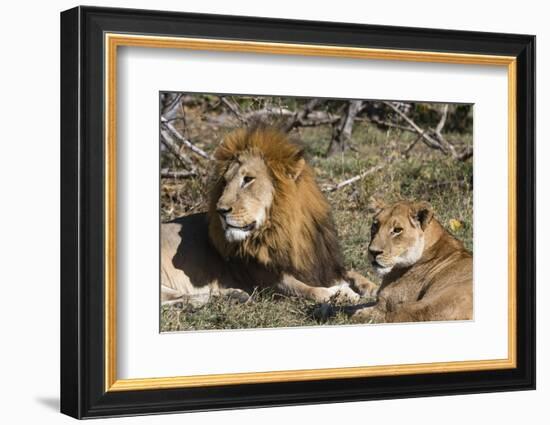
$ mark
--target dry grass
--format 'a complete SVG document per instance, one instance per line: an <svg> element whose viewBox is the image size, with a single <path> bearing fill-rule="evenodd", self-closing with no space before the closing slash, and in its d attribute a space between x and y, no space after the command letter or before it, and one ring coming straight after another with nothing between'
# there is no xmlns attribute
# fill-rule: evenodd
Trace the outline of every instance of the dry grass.
<svg viewBox="0 0 550 425"><path fill-rule="evenodd" d="M189 304L172 306L161 306L161 317L162 331L201 330L230 329L261 328L312 326L322 323L317 318L319 305L305 299L283 296L265 288L265 290L253 293L247 302L243 303L220 297L214 297L203 307L194 307ZM324 325L335 325L350 324L347 315L342 311L337 311L334 316L321 318ZM332 306L338 306L337 302Z"/></svg>

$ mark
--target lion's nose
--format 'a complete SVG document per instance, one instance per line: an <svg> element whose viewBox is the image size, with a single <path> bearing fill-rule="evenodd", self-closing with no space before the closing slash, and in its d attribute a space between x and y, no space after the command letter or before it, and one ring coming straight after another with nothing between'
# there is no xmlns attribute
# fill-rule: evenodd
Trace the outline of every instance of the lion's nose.
<svg viewBox="0 0 550 425"><path fill-rule="evenodd" d="M372 247L369 247L369 253L373 256L371 257L375 258L379 255L382 254L383 251L377 249Z"/></svg>
<svg viewBox="0 0 550 425"><path fill-rule="evenodd" d="M217 210L218 214L221 214L219 215L224 216L231 212L232 208L228 208L218 207Z"/></svg>

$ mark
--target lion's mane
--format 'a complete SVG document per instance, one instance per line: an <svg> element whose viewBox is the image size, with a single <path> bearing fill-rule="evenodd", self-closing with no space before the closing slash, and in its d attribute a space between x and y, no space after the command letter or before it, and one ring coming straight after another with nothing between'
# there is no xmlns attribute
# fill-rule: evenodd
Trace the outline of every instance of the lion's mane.
<svg viewBox="0 0 550 425"><path fill-rule="evenodd" d="M234 257L246 261L254 261L276 272L288 273L301 280L317 286L327 286L336 280L344 278L345 270L336 232L328 203L315 181L313 171L303 160L303 150L295 144L291 143L287 135L276 128L263 126L255 126L251 128L236 130L227 135L215 153L216 165L211 185L209 211L209 237L214 246L223 257L229 260ZM224 188L223 173L231 162L237 160L240 154L249 154L261 156L268 168L274 188L274 195L268 219L261 228L244 241L231 243L226 240L216 209L216 204Z"/></svg>

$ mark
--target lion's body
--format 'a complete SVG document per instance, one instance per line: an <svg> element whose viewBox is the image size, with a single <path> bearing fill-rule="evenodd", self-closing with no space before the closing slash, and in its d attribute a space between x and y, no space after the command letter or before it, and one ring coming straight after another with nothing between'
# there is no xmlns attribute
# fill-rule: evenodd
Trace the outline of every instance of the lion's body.
<svg viewBox="0 0 550 425"><path fill-rule="evenodd" d="M162 250L161 257L161 276L163 301L182 300L200 304L208 300L211 295L235 294L238 290L250 293L256 287L269 287L275 285L274 275L269 270L252 259L246 263L238 258L227 260L221 256L210 241L208 235L208 214L201 213L179 218L169 223L162 224L161 229Z"/></svg>
<svg viewBox="0 0 550 425"><path fill-rule="evenodd" d="M473 266L472 255L464 248L463 244L448 233L435 218L431 218L431 212L417 223L413 215L418 213L412 203L402 202L383 209L379 215L380 227L373 235L370 251L377 253L373 262L383 262L378 267L390 271L385 272L378 294L378 301L375 306L362 309L355 313L357 321L400 322L458 320L471 320L473 315L473 285L472 280ZM412 264L400 265L399 261L412 257L411 250L416 250L415 246L423 246ZM398 235L392 235L389 229L398 226L401 230ZM405 245L394 249L400 243Z"/></svg>
<svg viewBox="0 0 550 425"><path fill-rule="evenodd" d="M313 173L302 157L299 148L289 142L283 133L267 128L257 128L249 130L238 130L228 135L215 152L216 163L210 191L209 212L181 218L161 226L161 266L162 300L167 301L191 297L206 298L212 293L222 293L226 290L240 290L250 293L254 287L275 287L285 292L318 300L324 300L335 294L337 288L344 290L353 298L359 297L345 285L345 270L329 206L314 180Z"/></svg>

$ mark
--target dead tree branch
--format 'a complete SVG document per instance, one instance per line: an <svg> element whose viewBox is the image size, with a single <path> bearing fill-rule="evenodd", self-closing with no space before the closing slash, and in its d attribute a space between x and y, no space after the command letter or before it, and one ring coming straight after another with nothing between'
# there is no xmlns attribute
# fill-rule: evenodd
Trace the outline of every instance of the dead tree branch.
<svg viewBox="0 0 550 425"><path fill-rule="evenodd" d="M473 149L471 148L467 148L465 151L457 156L457 159L461 161L465 161L468 159L473 157Z"/></svg>
<svg viewBox="0 0 550 425"><path fill-rule="evenodd" d="M404 149L403 154L403 155L407 156L412 149L422 138L422 136L420 135L416 138Z"/></svg>
<svg viewBox="0 0 550 425"><path fill-rule="evenodd" d="M441 135L441 132L445 124L447 117L449 106L448 104L445 104L443 108L442 114L441 118L436 127L435 132L436 134Z"/></svg>
<svg viewBox="0 0 550 425"><path fill-rule="evenodd" d="M286 132L292 131L291 130L296 127L301 126L307 121L305 121L314 108L318 106L320 102L320 99L312 99L307 103L301 111L294 113L292 119L291 118L284 128Z"/></svg>
<svg viewBox="0 0 550 425"><path fill-rule="evenodd" d="M313 127L323 125L332 125L340 120L340 116L333 116L323 111L315 111L314 108L320 105L324 101L319 99L313 99L309 102L299 111L293 111L285 107L273 106L268 106L261 109L250 111L242 111L237 104L222 96L220 100L241 123L246 125L255 120L260 120L271 117L280 117L285 119L286 123L282 125L282 129L287 132L299 127Z"/></svg>
<svg viewBox="0 0 550 425"><path fill-rule="evenodd" d="M409 117L391 102L383 102L399 115L402 119L406 121L410 128L403 128L409 131L412 130L417 133L422 140L428 147L436 149L447 155L451 155L455 159L461 161L465 161L473 156L473 152L472 148L466 148L460 155L456 150L455 146L448 141L442 134L442 131L445 125L448 114L449 105L445 104L443 108L441 117L435 129L424 130L420 127ZM405 150L403 154L407 154L417 142L415 139Z"/></svg>
<svg viewBox="0 0 550 425"><path fill-rule="evenodd" d="M261 119L266 116L268 117L272 116L288 118L287 124L283 125L283 129L287 132L291 131L293 128L304 127L313 127L323 125L332 125L338 122L342 118L339 116L333 116L323 111L314 111L312 107L309 111L306 105L306 108L298 113L293 112L289 109L278 107L269 107L245 113L244 116L247 120Z"/></svg>
<svg viewBox="0 0 550 425"><path fill-rule="evenodd" d="M225 97L220 97L221 102L229 109L242 124L248 124L248 120L241 111L239 106L236 103L229 99Z"/></svg>
<svg viewBox="0 0 550 425"><path fill-rule="evenodd" d="M349 144L351 138L354 122L359 112L362 110L364 102L359 100L353 100L348 103L345 114L341 117L339 125L336 127L326 153L327 156L338 152L343 152Z"/></svg>
<svg viewBox="0 0 550 425"><path fill-rule="evenodd" d="M183 95L182 93L177 93L169 103L163 107L162 112L162 116L166 118L166 120L170 121L176 118L178 107L180 106Z"/></svg>
<svg viewBox="0 0 550 425"><path fill-rule="evenodd" d="M183 167L191 171L195 171L195 167L191 159L182 154L178 145L174 140L169 132L165 129L161 129L161 136L160 140L163 145L167 148Z"/></svg>
<svg viewBox="0 0 550 425"><path fill-rule="evenodd" d="M416 130L409 126L401 125L387 121L385 121L375 117L369 117L367 118L359 118L355 120L358 121L368 121L373 123L379 126L387 128L393 128L414 133L417 134Z"/></svg>
<svg viewBox="0 0 550 425"><path fill-rule="evenodd" d="M423 141L428 147L433 148L439 150L445 154L448 154L447 150L442 146L442 144L430 136L427 131L421 128L409 117L396 106L392 102L388 102L384 101L383 103L388 106L400 116L404 120L422 137Z"/></svg>
<svg viewBox="0 0 550 425"><path fill-rule="evenodd" d="M287 117L291 117L295 114L290 110L283 107L273 107L269 106L269 107L248 112L244 114L244 118L248 120L256 118L260 118L263 116L274 116Z"/></svg>
<svg viewBox="0 0 550 425"><path fill-rule="evenodd" d="M197 177L198 175L199 174L193 171L178 171L166 169L162 169L161 172L161 177L164 178L183 179Z"/></svg>
<svg viewBox="0 0 550 425"><path fill-rule="evenodd" d="M379 171L388 165L388 162L386 162L373 167L372 167L365 171L357 175L332 186L328 186L323 188L323 192L333 192L347 186L352 184L364 178L369 175Z"/></svg>
<svg viewBox="0 0 550 425"><path fill-rule="evenodd" d="M440 120L437 125L434 131L434 135L440 143L446 147L454 158L458 158L458 155L454 146L443 137L442 132L445 125L448 113L449 105L445 104L443 108L442 114Z"/></svg>
<svg viewBox="0 0 550 425"><path fill-rule="evenodd" d="M201 149L196 146L188 140L182 136L174 126L168 121L163 117L161 117L161 127L167 130L180 142L187 148L196 154L206 159L212 159L211 156Z"/></svg>

